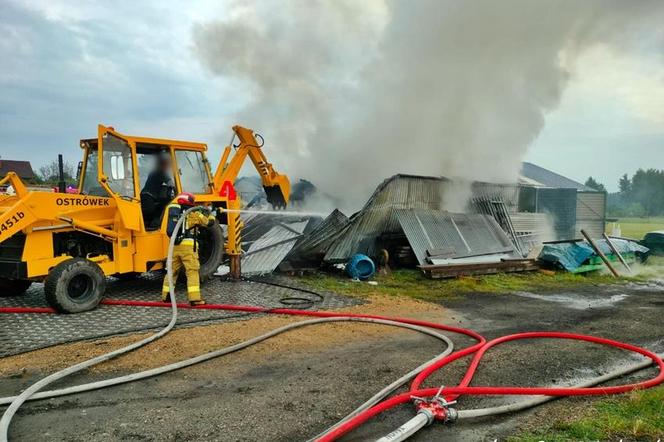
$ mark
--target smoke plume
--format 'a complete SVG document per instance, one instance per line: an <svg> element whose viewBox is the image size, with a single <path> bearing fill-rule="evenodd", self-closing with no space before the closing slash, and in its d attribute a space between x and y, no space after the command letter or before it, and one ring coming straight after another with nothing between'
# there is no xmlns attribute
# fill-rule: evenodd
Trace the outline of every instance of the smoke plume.
<svg viewBox="0 0 664 442"><path fill-rule="evenodd" d="M271 144L270 159L291 175L307 178L329 193L342 196L350 204L363 201L378 182L397 172L472 180L507 182L516 179L522 158L545 124L545 115L557 106L578 56L589 47L603 44L617 51L630 50L643 42L663 41L664 1L564 0L541 2L529 0L433 0L405 1L297 0L287 1L267 0L250 3L233 3L227 20L202 23L193 28L195 50L206 67L234 84L239 95L247 97L236 115L237 121L259 130Z"/></svg>

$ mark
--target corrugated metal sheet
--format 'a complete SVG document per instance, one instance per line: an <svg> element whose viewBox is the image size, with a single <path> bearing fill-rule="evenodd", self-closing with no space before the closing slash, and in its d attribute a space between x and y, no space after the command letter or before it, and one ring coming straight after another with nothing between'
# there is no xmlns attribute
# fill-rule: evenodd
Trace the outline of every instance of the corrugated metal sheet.
<svg viewBox="0 0 664 442"><path fill-rule="evenodd" d="M514 228L518 235L531 234L543 234L548 232L553 224L553 221L551 215L544 213L531 213L519 212L511 216L512 221ZM550 238L551 241L554 238Z"/></svg>
<svg viewBox="0 0 664 442"><path fill-rule="evenodd" d="M317 256L320 260L320 256L324 255L327 249L338 233L348 225L349 221L348 217L340 211L335 209L332 213L316 226L303 238L297 244L288 255L287 259L291 258L296 259L305 259L311 256Z"/></svg>
<svg viewBox="0 0 664 442"><path fill-rule="evenodd" d="M353 216L349 225L330 246L324 258L325 262L346 262L354 253L362 253L372 256L376 255L374 248L378 236L384 233L396 233L402 231L393 210L398 209L423 208L436 210L440 209L442 185L449 180L441 178L406 175L395 175L381 183L361 211Z"/></svg>
<svg viewBox="0 0 664 442"><path fill-rule="evenodd" d="M414 209L410 210L395 210L396 216L420 265L428 264L427 257L428 251L441 250L447 251L447 258L482 255L497 253L507 253L514 256L514 246L505 233L491 216L479 214L454 214L437 210L423 209Z"/></svg>
<svg viewBox="0 0 664 442"><path fill-rule="evenodd" d="M242 257L241 262L242 273L245 275L258 275L270 273L280 264L302 235L309 221L304 221L300 222L283 224L280 223L275 225L265 234L253 242L249 248Z"/></svg>
<svg viewBox="0 0 664 442"><path fill-rule="evenodd" d="M606 194L602 192L578 192L577 196L576 217L576 231L577 236L582 228L586 231L594 238L601 238L605 230L606 222Z"/></svg>
<svg viewBox="0 0 664 442"><path fill-rule="evenodd" d="M301 216L295 213L287 215L285 214L261 213L242 213L240 216L245 226L241 232L243 248L246 250L249 244L263 236L276 225L280 223L293 223L305 221L310 221L305 232L306 234L323 220L319 217Z"/></svg>
<svg viewBox="0 0 664 442"><path fill-rule="evenodd" d="M499 184L479 182L476 182L472 184L473 196L476 197L489 195L496 196L503 201L507 209L510 214L518 212L519 200L519 186L516 184Z"/></svg>

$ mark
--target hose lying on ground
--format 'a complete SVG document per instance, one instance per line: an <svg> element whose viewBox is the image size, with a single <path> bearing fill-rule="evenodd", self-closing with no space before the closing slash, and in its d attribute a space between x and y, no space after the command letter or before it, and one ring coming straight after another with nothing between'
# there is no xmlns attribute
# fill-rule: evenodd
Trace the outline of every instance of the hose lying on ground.
<svg viewBox="0 0 664 442"><path fill-rule="evenodd" d="M377 415L398 405L409 402L415 397L422 398L441 397L448 401L453 401L461 395L516 395L563 396L600 395L622 393L639 389L649 388L658 385L664 381L664 362L659 355L645 349L632 345L598 337L568 333L556 332L530 332L504 336L493 340L485 344L479 345L462 381L459 386L440 388L420 389L422 382L428 378L432 373L465 355L469 354L468 348L454 353L422 371L414 380L408 393L398 395L384 401L368 410L361 413L318 440L322 442L333 441ZM659 369L659 374L654 378L637 383L615 386L590 388L586 386L578 387L494 387L484 386L472 387L468 386L483 356L490 348L505 342L535 338L546 338L580 340L614 347L634 352L650 358L650 364L656 364ZM395 432L391 433L388 440L403 440L398 438L399 433L404 433L421 424L421 419L413 419L405 426Z"/></svg>
<svg viewBox="0 0 664 442"><path fill-rule="evenodd" d="M541 396L534 398L514 403L480 409L466 410L458 410L458 419L470 419L502 414L519 411L534 407L560 398L560 396ZM653 366L653 360L648 360L641 363L618 369L597 377L575 385L572 388L584 388L598 385L605 382L638 372ZM657 356L664 359L664 352Z"/></svg>
<svg viewBox="0 0 664 442"><path fill-rule="evenodd" d="M539 396L534 398L514 403L480 409L464 410L458 410L456 413L456 420L478 418L492 416L525 410L561 398L560 396ZM417 413L416 416L409 420L396 430L377 440L376 442L400 442L404 441L432 422L425 414ZM593 386L649 368L653 366L653 362L650 360L624 368L616 370L603 375L572 386L572 388L581 388ZM334 426L322 434L327 434L338 426ZM664 354L660 354L659 357L664 357Z"/></svg>
<svg viewBox="0 0 664 442"><path fill-rule="evenodd" d="M446 343L447 347L436 359L446 356L453 351L453 343L448 337L424 327L387 320L379 319L332 317L315 319L288 324L240 343L171 364L127 375L55 390L46 391L34 394L28 400L44 399L90 391L131 382L163 374L187 367L225 355L241 350L283 333L294 329L312 325L334 322L359 322L406 328L415 331L431 336ZM17 396L0 398L0 405L5 405L12 402Z"/></svg>
<svg viewBox="0 0 664 442"><path fill-rule="evenodd" d="M167 276L169 284L169 290L171 302L172 314L170 321L163 329L152 335L144 339L137 342L113 351L79 363L52 374L31 385L20 394L14 398L0 420L0 441L7 442L9 426L13 417L22 404L40 390L52 383L72 374L97 364L111 359L146 345L162 337L172 330L176 323L177 319L177 306L175 298L172 270L172 262L173 250L175 245L176 235L172 235L170 239L167 258ZM176 233L182 225L187 214L197 208L190 208L183 212L175 227Z"/></svg>
<svg viewBox="0 0 664 442"><path fill-rule="evenodd" d="M411 401L413 396L425 398L444 394L446 400L453 400L463 394L478 395L536 395L553 396L592 395L618 393L654 386L664 381L664 363L660 357L649 351L635 346L597 337L557 332L536 332L515 334L495 339L487 343L483 337L474 331L425 321L370 315L328 312L232 305L204 305L196 308L306 316L325 318L343 318L347 320L366 320L389 321L463 334L476 339L479 343L443 357L435 358L417 374L408 393L398 395L367 409L378 397L389 393L392 386L402 381L404 377L389 386L351 414L350 419L343 421L318 440L323 441L332 441L355 428L374 416L397 405ZM490 348L501 343L525 338L550 338L573 339L613 346L639 353L652 359L648 364L656 363L661 371L658 376L650 380L633 384L601 388L574 387L562 388L522 387L469 387L470 383L484 353ZM45 386L68 375L145 345L163 336L171 330L176 322L178 305L175 300L172 276L171 260L174 243L174 236L169 246L167 265L171 303L136 301L125 301L105 302L105 304L163 307L170 306L173 313L170 323L159 332L141 341L59 371L37 382L12 399L0 422L0 441L6 441L9 424L17 409L27 400ZM434 372L460 358L471 354L475 355L459 385L442 389L420 389L421 384ZM422 424L421 416L410 429L420 429ZM144 374L160 368L134 374L148 377L159 373ZM186 211L177 223L176 230L180 227L184 216L190 211ZM206 354L183 362L192 361L210 354ZM58 395L69 394L77 391L62 393L63 388ZM257 342L250 341L243 348ZM116 384L110 383L95 388ZM113 379L99 382L109 383ZM475 410L476 414L486 411ZM69 387L75 389L83 386Z"/></svg>

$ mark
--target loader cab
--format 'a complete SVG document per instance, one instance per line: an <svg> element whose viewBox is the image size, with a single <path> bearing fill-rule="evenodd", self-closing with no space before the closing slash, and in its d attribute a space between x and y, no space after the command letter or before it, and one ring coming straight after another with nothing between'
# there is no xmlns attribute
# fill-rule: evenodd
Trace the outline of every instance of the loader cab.
<svg viewBox="0 0 664 442"><path fill-rule="evenodd" d="M213 193L212 177L205 153L207 148L205 144L180 141L124 136L107 127L99 126L99 135L97 139L81 140L81 146L84 150L79 187L81 193L88 195L119 198L122 204L133 203L140 206L142 230L147 231L159 230L165 209L177 194L184 191L199 195Z"/></svg>

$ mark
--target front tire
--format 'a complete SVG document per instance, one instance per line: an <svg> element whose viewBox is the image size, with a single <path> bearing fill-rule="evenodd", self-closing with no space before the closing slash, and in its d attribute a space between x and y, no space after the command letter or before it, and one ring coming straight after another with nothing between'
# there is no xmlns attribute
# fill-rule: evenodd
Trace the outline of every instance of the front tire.
<svg viewBox="0 0 664 442"><path fill-rule="evenodd" d="M106 288L106 278L100 267L95 263L83 258L74 258L62 262L52 269L45 281L44 287L46 299L50 306L62 313L78 313L94 309L102 299Z"/></svg>
<svg viewBox="0 0 664 442"><path fill-rule="evenodd" d="M32 283L31 281L0 278L0 297L7 297L23 295L31 285Z"/></svg>

